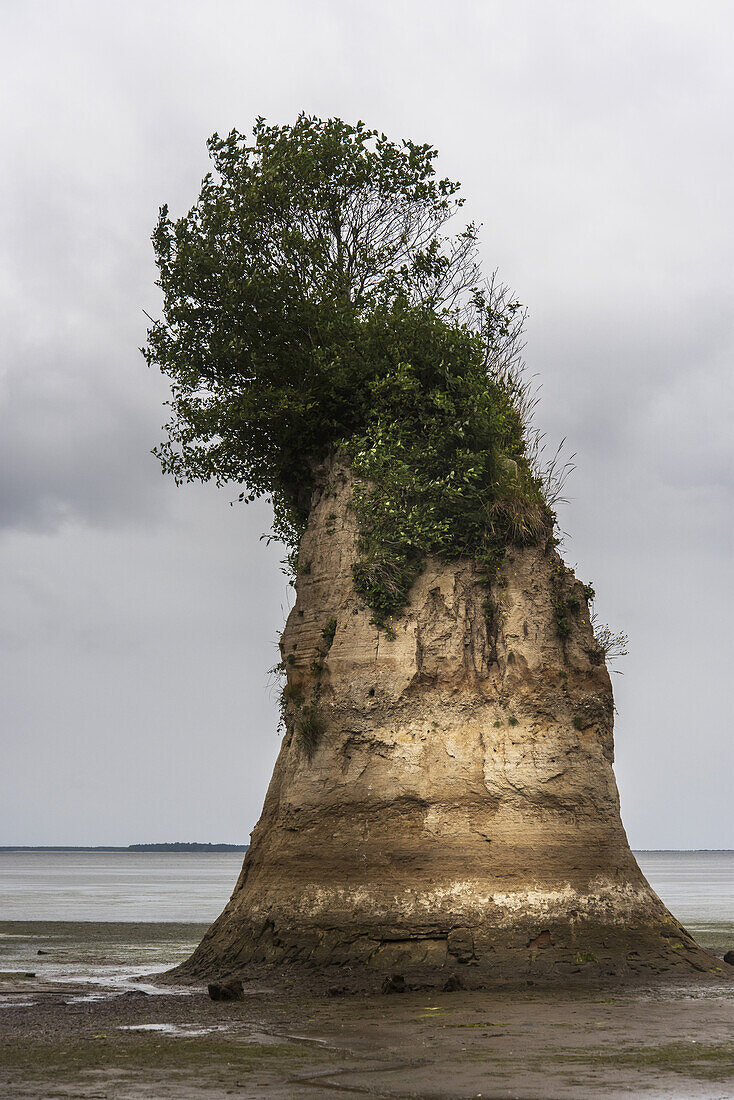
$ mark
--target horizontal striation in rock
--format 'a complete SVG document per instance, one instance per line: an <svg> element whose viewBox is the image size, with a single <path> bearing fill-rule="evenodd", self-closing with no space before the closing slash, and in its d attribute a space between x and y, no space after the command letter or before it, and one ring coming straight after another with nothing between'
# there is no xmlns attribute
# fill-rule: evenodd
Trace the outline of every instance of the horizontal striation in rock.
<svg viewBox="0 0 734 1100"><path fill-rule="evenodd" d="M552 548L534 547L510 550L489 592L472 563L430 560L411 590L409 605L388 631L378 630L351 583L357 536L348 471L335 465L315 499L299 557L296 599L280 643L287 676L286 734L233 898L178 976L214 976L260 967L348 967L377 972L395 966L424 977L455 964L469 967L474 985L496 980L625 977L669 971L708 971L720 964L694 943L651 890L635 862L622 825L613 770L613 701L610 679L590 623L584 589ZM304 707L318 713L319 731L314 745L301 733ZM559 598L567 609L570 633L561 639L556 616Z"/></svg>

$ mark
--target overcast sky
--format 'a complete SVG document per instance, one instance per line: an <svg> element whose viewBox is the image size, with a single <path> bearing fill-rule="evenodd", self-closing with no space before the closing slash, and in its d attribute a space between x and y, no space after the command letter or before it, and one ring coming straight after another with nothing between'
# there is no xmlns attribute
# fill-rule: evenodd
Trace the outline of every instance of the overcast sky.
<svg viewBox="0 0 734 1100"><path fill-rule="evenodd" d="M630 635L630 653L615 676L617 772L625 824L634 847L734 847L732 713L732 579L734 167L734 8L729 2L392 0L299 2L1 0L2 122L0 444L0 844L94 844L184 840L245 842L257 818L279 743L274 693L267 680L289 600L276 549L259 541L270 520L265 506L228 506L236 491L172 485L149 450L161 437L166 386L142 361L146 316L160 307L149 235L161 203L182 214L194 201L208 164L204 140L214 131L247 130L257 115L287 123L301 111L356 121L439 147L441 172L463 181L470 215L483 223L483 256L529 308L526 361L543 386L538 421L552 442L565 437L577 463L562 516L568 562L596 586L599 618Z"/></svg>

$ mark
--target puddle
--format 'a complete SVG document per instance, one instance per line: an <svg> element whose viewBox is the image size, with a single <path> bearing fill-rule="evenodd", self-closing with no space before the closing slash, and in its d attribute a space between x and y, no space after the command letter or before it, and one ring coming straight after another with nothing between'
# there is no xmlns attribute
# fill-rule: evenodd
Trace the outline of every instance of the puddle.
<svg viewBox="0 0 734 1100"><path fill-rule="evenodd" d="M283 1037L292 1040L329 1046L331 1045L328 1040L318 1038L309 1036L288 1033ZM249 1041L265 1042L265 1038L259 1038L250 1037ZM269 1041L273 1041L272 1037L269 1037Z"/></svg>
<svg viewBox="0 0 734 1100"><path fill-rule="evenodd" d="M200 1036L227 1030L225 1026L218 1025L210 1027L198 1028L193 1026L177 1025L161 1023L150 1023L148 1024L119 1025L118 1030L142 1031L147 1032L155 1032L175 1037L191 1037Z"/></svg>
<svg viewBox="0 0 734 1100"><path fill-rule="evenodd" d="M144 1023L142 1024L118 1025L118 1030L126 1030L138 1032L153 1032L164 1035L180 1038L193 1037L225 1032L231 1032L235 1030L232 1024L220 1024L202 1027L195 1025L160 1023ZM285 1039L328 1044L326 1040L314 1039L305 1036L293 1035L275 1035L271 1033L252 1031L247 1033L237 1030L238 1041L244 1044L255 1044L259 1046L276 1045L280 1043Z"/></svg>
<svg viewBox="0 0 734 1100"><path fill-rule="evenodd" d="M103 993L93 993L76 996L64 1001L64 1003L68 1005L92 1002L99 1002L109 999L117 994Z"/></svg>
<svg viewBox="0 0 734 1100"><path fill-rule="evenodd" d="M50 981L71 984L86 984L103 988L99 991L85 995L84 999L98 1000L113 997L128 991L138 991L154 996L168 995L191 996L195 991L189 987L160 986L140 981L142 977L167 970L167 966L157 967L144 966L132 970L126 967L125 972L83 973L55 975L45 972L44 977Z"/></svg>

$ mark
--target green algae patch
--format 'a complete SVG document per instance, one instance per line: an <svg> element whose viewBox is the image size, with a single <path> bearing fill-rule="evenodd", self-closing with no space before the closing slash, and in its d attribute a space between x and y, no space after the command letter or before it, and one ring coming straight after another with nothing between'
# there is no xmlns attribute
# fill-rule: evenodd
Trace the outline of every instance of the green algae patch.
<svg viewBox="0 0 734 1100"><path fill-rule="evenodd" d="M734 1043L703 1043L693 1041L689 1042L675 1042L658 1045L628 1047L606 1052L575 1052L569 1051L548 1056L553 1062L582 1063L596 1067L625 1067L641 1070L667 1071L706 1080L721 1081L734 1078Z"/></svg>
<svg viewBox="0 0 734 1100"><path fill-rule="evenodd" d="M481 1022L461 1023L442 1023L441 1027L445 1028L468 1029L472 1029L493 1028L507 1026L493 1021L479 1021Z"/></svg>
<svg viewBox="0 0 734 1100"><path fill-rule="evenodd" d="M128 1080L139 1078L152 1082L158 1077L191 1079L203 1074L209 1082L218 1083L255 1072L278 1078L299 1068L330 1061L329 1053L294 1042L257 1042L231 1037L178 1037L117 1035L111 1032L75 1041L55 1042L32 1041L5 1045L0 1049L3 1081L16 1084L41 1080L58 1084L84 1080L91 1083L97 1075L114 1078L117 1074Z"/></svg>

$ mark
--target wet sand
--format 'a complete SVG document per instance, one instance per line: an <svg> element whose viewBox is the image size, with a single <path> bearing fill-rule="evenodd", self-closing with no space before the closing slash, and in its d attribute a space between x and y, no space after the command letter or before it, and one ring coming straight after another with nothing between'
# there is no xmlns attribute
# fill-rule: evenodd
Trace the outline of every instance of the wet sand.
<svg viewBox="0 0 734 1100"><path fill-rule="evenodd" d="M136 980L142 969L132 962L174 963L200 931L196 926L146 925L39 925L1 924L4 975L0 976L0 1096L109 1098L284 1097L353 1096L451 1098L559 1098L614 1097L721 1098L734 1096L734 983L698 979L685 986L610 991L418 992L391 995L313 996L284 984L247 986L245 1000L232 1003L212 1002L203 990L161 988Z"/></svg>

